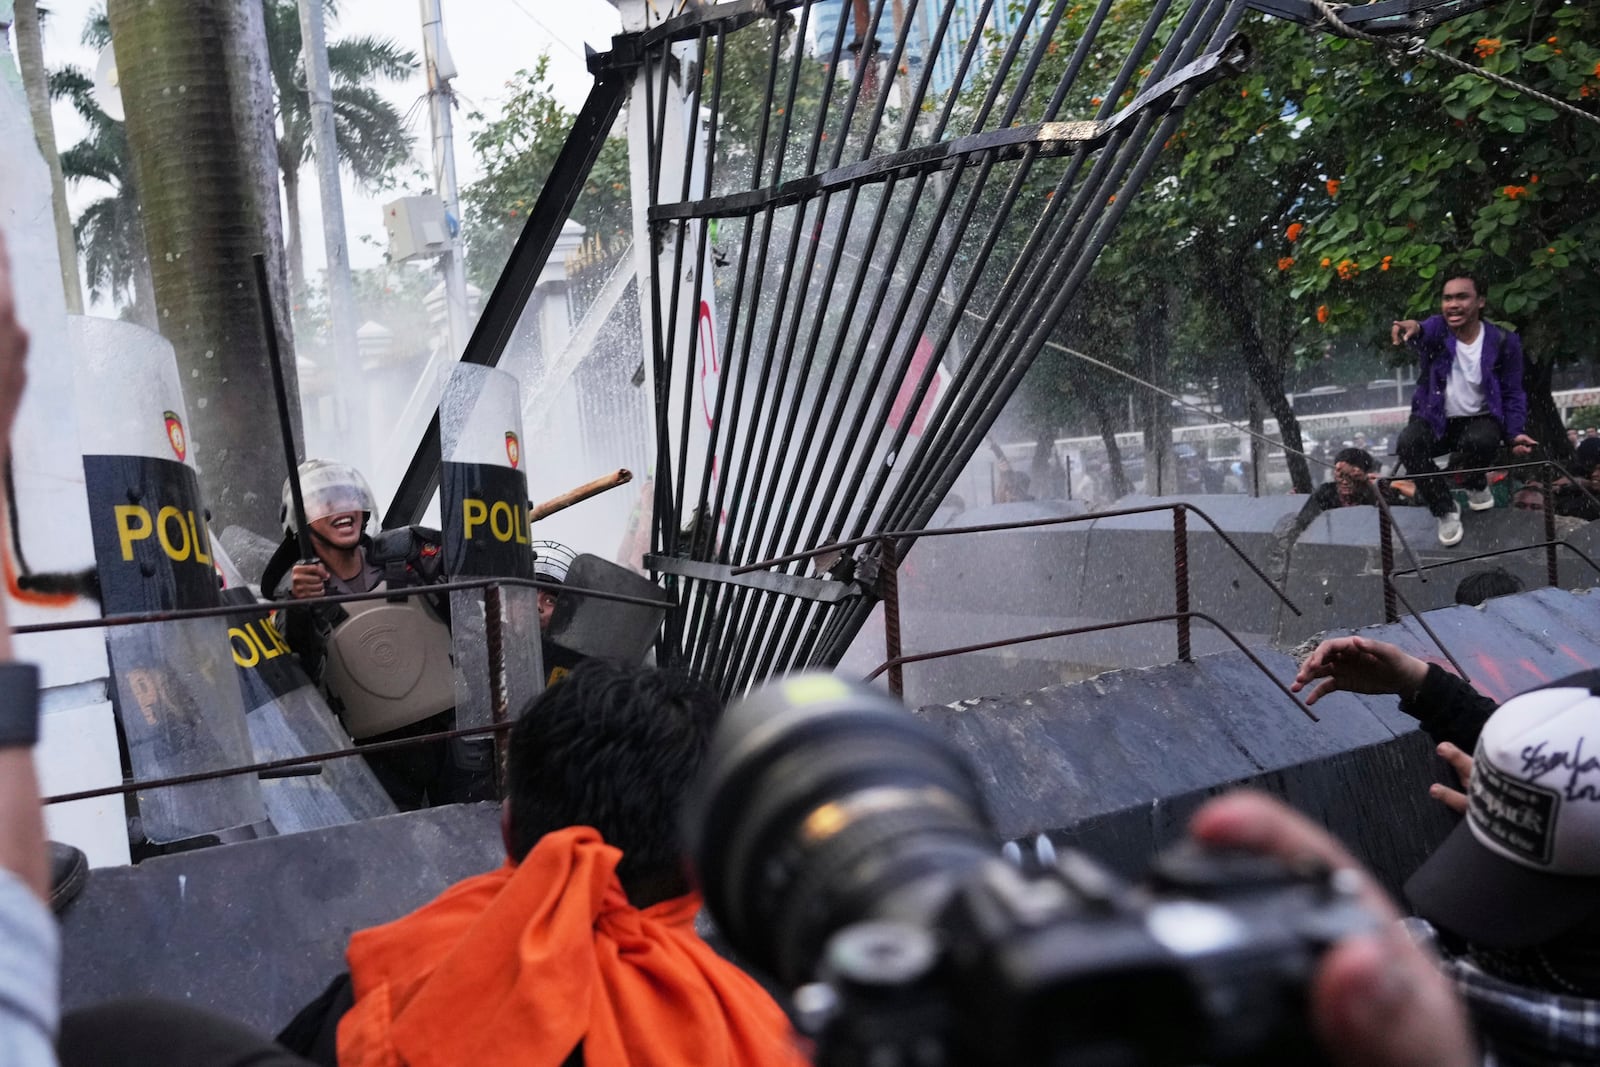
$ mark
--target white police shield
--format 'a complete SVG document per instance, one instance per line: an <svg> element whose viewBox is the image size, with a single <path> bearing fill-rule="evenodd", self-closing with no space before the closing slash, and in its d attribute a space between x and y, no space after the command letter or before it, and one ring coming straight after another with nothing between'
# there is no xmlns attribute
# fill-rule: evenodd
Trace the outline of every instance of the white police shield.
<svg viewBox="0 0 1600 1067"><path fill-rule="evenodd" d="M352 743L315 685L308 678L267 612L263 611L226 617L229 647L243 695L247 726L257 761L269 761L349 748ZM348 757L326 761L290 776L262 780L261 789L270 821L279 833L293 833L396 813L396 807L363 758ZM212 549L223 584L221 596L224 603L255 604L255 598L219 543Z"/></svg>
<svg viewBox="0 0 1600 1067"><path fill-rule="evenodd" d="M494 577L533 578L534 560L529 532L529 507L519 384L513 374L487 367L463 364L452 368L445 380L440 406L441 452L441 519L446 571L452 579ZM451 594L452 636L457 668L457 727L488 726L495 718L490 680L492 671L503 681L507 716L516 716L543 687L537 595L531 587L503 586L498 591L500 609L496 619L486 618L486 593L475 589ZM489 626L496 626L501 660L491 663Z"/></svg>
<svg viewBox="0 0 1600 1067"><path fill-rule="evenodd" d="M106 318L73 319L77 403L92 537L105 615L218 606L219 586L173 350L166 341L148 330ZM221 770L254 762L243 702L222 617L146 623L110 628L106 635L117 706L135 779L150 779ZM151 842L169 842L266 822L260 785L254 775L236 775L136 794L144 832Z"/></svg>

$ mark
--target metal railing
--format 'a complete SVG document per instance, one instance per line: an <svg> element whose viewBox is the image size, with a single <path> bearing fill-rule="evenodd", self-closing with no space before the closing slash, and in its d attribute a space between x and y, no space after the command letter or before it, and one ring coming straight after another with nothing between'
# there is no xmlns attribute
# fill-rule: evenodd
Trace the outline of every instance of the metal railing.
<svg viewBox="0 0 1600 1067"><path fill-rule="evenodd" d="M500 589L506 587L545 589L624 603L671 609L673 602L537 579L497 578L462 579L438 584L278 601L256 601L202 608L162 610L17 626L12 632L19 635L140 625L181 620L267 614L277 610L380 600L393 600L478 589L485 590L485 625L491 710L495 721L489 725L449 730L278 759L157 778L128 780L112 785L48 796L41 801L46 805L118 795L250 774L267 779L317 774L326 761L461 738L492 736L496 746L496 795L505 795L503 735L512 728L505 673Z"/></svg>
<svg viewBox="0 0 1600 1067"><path fill-rule="evenodd" d="M1600 565L1585 552L1556 535L1553 485L1549 478L1540 483L1545 540L1524 545L1496 549L1423 564L1394 521L1390 506L1382 491L1396 481L1421 481L1442 478L1457 479L1463 477L1538 468L1565 479L1600 509L1600 499L1558 461L1547 458L1468 469L1445 469L1397 478L1377 478L1375 496L1379 513L1379 535L1385 623L1400 622L1399 606L1403 605L1427 636L1452 665L1463 681L1471 681L1467 672L1422 615L1400 591L1394 579L1403 576L1413 576L1426 584L1428 571L1501 556L1540 549L1545 549L1547 584L1552 588L1559 584L1558 548L1566 547L1600 574ZM1410 560L1411 568L1395 569L1394 541L1397 537Z"/></svg>
<svg viewBox="0 0 1600 1067"><path fill-rule="evenodd" d="M867 676L869 681L887 672L889 689L897 696L903 696L903 665L1010 645L1153 623L1174 622L1179 661L1192 662L1192 620L1200 619L1220 631L1286 694L1314 722L1317 717L1269 671L1232 631L1207 613L1191 611L1187 514L1192 512L1209 525L1214 533L1296 617L1303 612L1208 514L1190 503L1179 501L1077 515L915 531L889 531L830 544L733 568L729 573L734 576L876 544L878 548L878 596L884 606L886 661ZM908 656L902 654L897 569L902 558L901 543L921 538L981 534L1088 522L1159 512L1172 512L1174 609L1173 613L1026 635Z"/></svg>

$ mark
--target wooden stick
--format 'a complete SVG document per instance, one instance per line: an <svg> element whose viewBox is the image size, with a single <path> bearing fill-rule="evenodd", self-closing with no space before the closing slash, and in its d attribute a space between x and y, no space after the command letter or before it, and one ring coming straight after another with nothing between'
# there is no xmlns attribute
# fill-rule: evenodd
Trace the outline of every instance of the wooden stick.
<svg viewBox="0 0 1600 1067"><path fill-rule="evenodd" d="M530 515L530 523L535 522L606 491L628 483L632 480L632 472L626 469L619 469L612 473L602 476L538 505L534 506Z"/></svg>

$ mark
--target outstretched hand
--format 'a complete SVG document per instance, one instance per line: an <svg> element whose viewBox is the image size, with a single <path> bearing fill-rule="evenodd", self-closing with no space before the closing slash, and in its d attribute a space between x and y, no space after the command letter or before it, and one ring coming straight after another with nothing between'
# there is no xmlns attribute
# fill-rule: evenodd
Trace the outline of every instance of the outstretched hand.
<svg viewBox="0 0 1600 1067"><path fill-rule="evenodd" d="M1415 693L1427 674L1428 664L1390 644L1365 638L1351 636L1323 641L1301 666L1290 689L1297 693L1315 681L1322 680L1305 700L1311 706L1330 693L1341 691L1372 695L1394 694L1404 697Z"/></svg>
<svg viewBox="0 0 1600 1067"><path fill-rule="evenodd" d="M1522 457L1528 456L1539 443L1526 434L1518 434L1512 441L1512 451L1515 456Z"/></svg>
<svg viewBox="0 0 1600 1067"><path fill-rule="evenodd" d="M1461 1067L1477 1063L1464 1009L1445 976L1393 920L1379 932L1353 937L1333 946L1322 959L1311 984L1310 1020L1332 1064L1368 1067ZM1259 793L1237 792L1214 800L1197 812L1190 829L1196 841L1212 847L1243 849L1274 857L1291 865L1319 863L1353 877L1363 905L1386 921L1399 919L1394 904L1358 862L1328 833L1282 803Z"/></svg>
<svg viewBox="0 0 1600 1067"><path fill-rule="evenodd" d="M1420 321L1407 319L1408 320L1395 320L1392 325L1391 332L1392 343L1396 346L1402 345L1416 337L1421 331Z"/></svg>

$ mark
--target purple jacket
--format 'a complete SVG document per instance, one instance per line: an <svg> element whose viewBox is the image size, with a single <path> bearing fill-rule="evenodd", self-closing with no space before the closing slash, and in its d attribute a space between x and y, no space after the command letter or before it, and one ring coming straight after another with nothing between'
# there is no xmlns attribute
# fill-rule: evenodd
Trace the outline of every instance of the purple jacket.
<svg viewBox="0 0 1600 1067"><path fill-rule="evenodd" d="M1500 422L1505 442L1524 432L1527 406L1523 383L1523 352L1518 334L1485 321L1480 324L1484 333L1481 369L1486 410ZM1443 436L1446 426L1445 390L1456 351L1456 339L1439 314L1422 321L1420 335L1412 343L1421 353L1422 367L1411 405L1411 416L1427 422L1436 437Z"/></svg>

